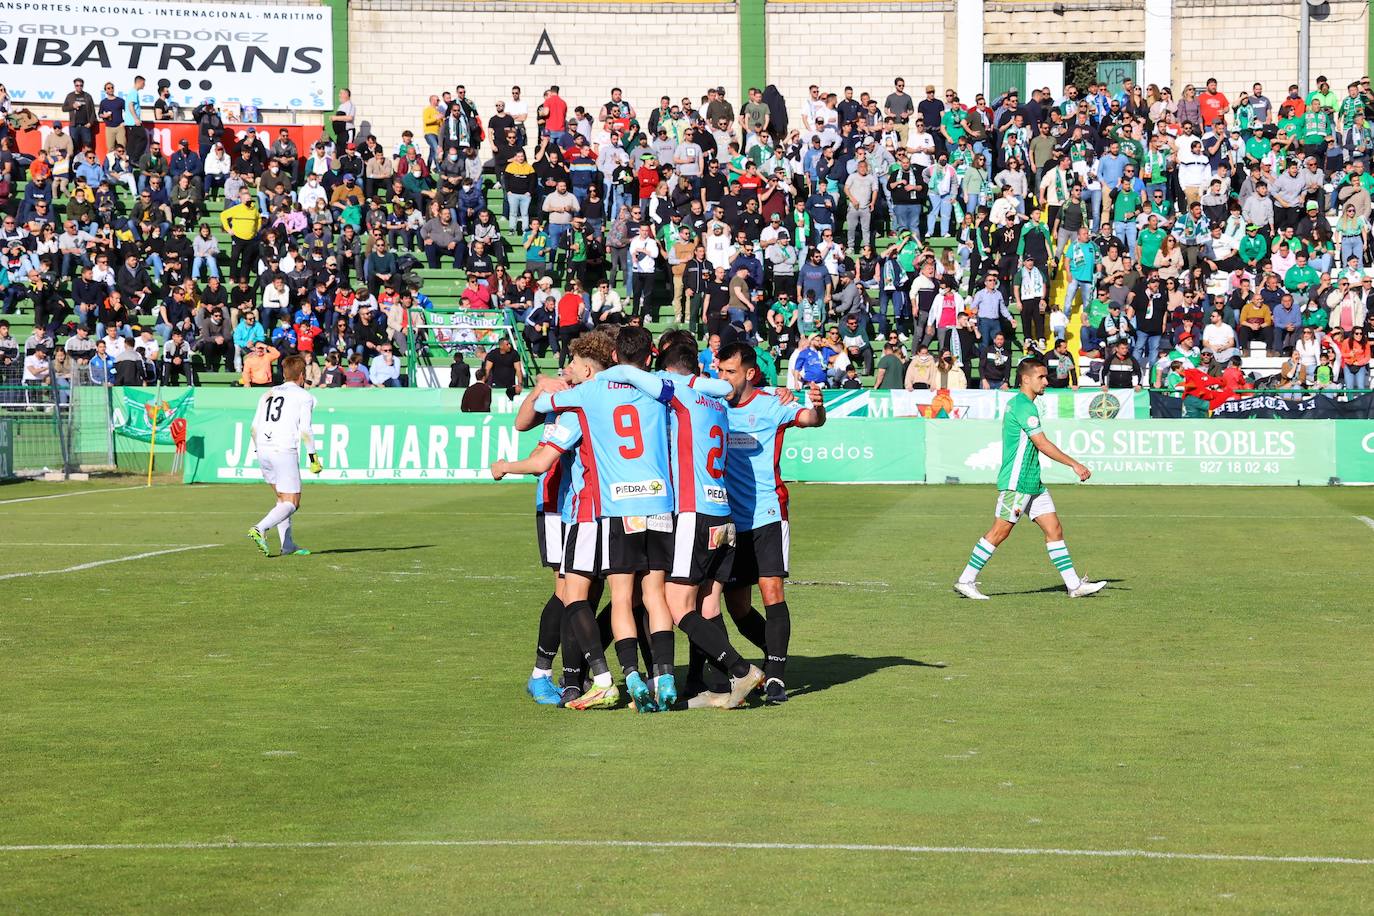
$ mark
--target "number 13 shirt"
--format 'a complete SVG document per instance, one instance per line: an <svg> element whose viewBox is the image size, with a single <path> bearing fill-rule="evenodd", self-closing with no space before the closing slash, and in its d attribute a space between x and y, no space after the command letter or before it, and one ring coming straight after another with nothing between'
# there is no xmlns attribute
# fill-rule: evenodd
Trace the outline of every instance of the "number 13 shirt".
<svg viewBox="0 0 1374 916"><path fill-rule="evenodd" d="M288 382L272 388L263 395L256 410L253 423L254 442L257 452L299 452L303 435L310 432L316 399L297 384Z"/></svg>

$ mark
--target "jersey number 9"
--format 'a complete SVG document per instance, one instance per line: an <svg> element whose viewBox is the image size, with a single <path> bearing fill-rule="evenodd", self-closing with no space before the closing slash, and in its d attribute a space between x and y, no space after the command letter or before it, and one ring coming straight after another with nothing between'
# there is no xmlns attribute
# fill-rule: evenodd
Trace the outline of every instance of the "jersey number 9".
<svg viewBox="0 0 1374 916"><path fill-rule="evenodd" d="M613 421L616 434L622 438L628 440L629 444L619 446L619 453L623 458L630 459L641 457L644 452L644 445L637 410L631 405L621 405L613 410Z"/></svg>

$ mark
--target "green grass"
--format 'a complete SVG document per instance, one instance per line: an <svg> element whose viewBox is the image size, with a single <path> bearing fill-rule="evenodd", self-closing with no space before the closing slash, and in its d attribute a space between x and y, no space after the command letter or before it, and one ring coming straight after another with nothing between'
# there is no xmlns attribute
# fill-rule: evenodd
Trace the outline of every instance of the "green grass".
<svg viewBox="0 0 1374 916"><path fill-rule="evenodd" d="M315 557L262 560L242 534L269 506L263 486L93 493L56 500L1 504L0 574L49 570L191 543L225 546L0 583L0 844L552 839L701 840L1374 857L1374 811L1369 774L1374 631L1360 578L1374 534L1353 516L1374 514L1368 490L1058 488L1055 492L1078 569L1112 584L1092 601L1067 601L1035 530L1016 532L983 575L992 602L961 602L948 588L992 514L991 488L794 487L794 636L786 707L637 716L629 711L581 714L534 706L522 693L549 574L535 567L529 487L308 487L295 532ZM52 851L0 850L0 912L844 912L1367 911L1374 906L1374 865L878 852L872 851L368 846L347 848ZM27 483L0 489L0 501L65 491Z"/></svg>

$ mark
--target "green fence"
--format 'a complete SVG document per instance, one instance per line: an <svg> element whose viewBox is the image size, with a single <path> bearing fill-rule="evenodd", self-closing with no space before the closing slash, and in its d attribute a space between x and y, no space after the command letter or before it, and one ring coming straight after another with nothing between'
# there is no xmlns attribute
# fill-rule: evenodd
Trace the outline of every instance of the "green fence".
<svg viewBox="0 0 1374 916"><path fill-rule="evenodd" d="M1374 482L1374 421L1358 420L1173 420L1081 418L1068 411L1065 417L1046 416L1045 431L1050 438L1093 470L1092 484L1308 485ZM446 390L339 390L319 390L314 432L326 471L317 480L326 483L350 483L490 481L488 469L495 459L523 457L536 445L539 431L516 433L512 424L515 404L498 395L495 414L465 414L458 411L459 392ZM1001 460L1001 424L997 419L927 419L920 417L834 417L821 429L789 431L781 455L782 473L789 480L846 483L994 483ZM257 396L253 391L201 389L190 418L190 437L184 475L185 482L249 482L261 479L248 435ZM1047 482L1070 483L1067 469L1046 463Z"/></svg>
<svg viewBox="0 0 1374 916"><path fill-rule="evenodd" d="M13 457L13 440L12 421L0 417L0 481L12 479L15 475Z"/></svg>

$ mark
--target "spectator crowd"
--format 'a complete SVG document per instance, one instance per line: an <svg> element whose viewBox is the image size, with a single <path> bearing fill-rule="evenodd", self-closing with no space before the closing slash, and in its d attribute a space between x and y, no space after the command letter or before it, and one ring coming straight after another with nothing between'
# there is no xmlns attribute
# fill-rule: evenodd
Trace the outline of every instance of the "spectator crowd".
<svg viewBox="0 0 1374 916"><path fill-rule="evenodd" d="M197 373L232 369L244 385L268 384L281 354L305 354L312 384L400 386L411 327L436 296L463 308L512 308L524 343L537 358L564 357L573 337L600 322L680 323L701 339L705 372L721 344L746 340L780 383L857 387L1005 387L1021 353L1045 354L1056 386L1173 387L1184 368L1271 374L1274 386L1368 388L1374 174L1369 167L1374 99L1367 76L1335 89L1324 75L1311 88L1292 85L1272 100L1260 83L1226 94L1213 79L1181 87L1097 84L965 98L936 87L811 87L806 98L785 100L773 86L750 89L737 106L722 86L694 98L567 100L556 85L529 99L518 86L504 99L470 99L463 86L431 95L399 138L367 134L347 90L342 90L326 136L302 150L290 135L227 124L212 99L186 112L169 103L164 79L148 111L140 79L125 91L105 82L98 100L77 80L34 157L19 152L20 113L0 94L0 289L6 314L26 304L35 326L22 345L0 329L0 366L23 373L35 353L109 382L196 382ZM193 120L196 139L163 151L146 127L159 120ZM486 353L471 374L492 384ZM524 384L503 368L497 388Z"/></svg>

